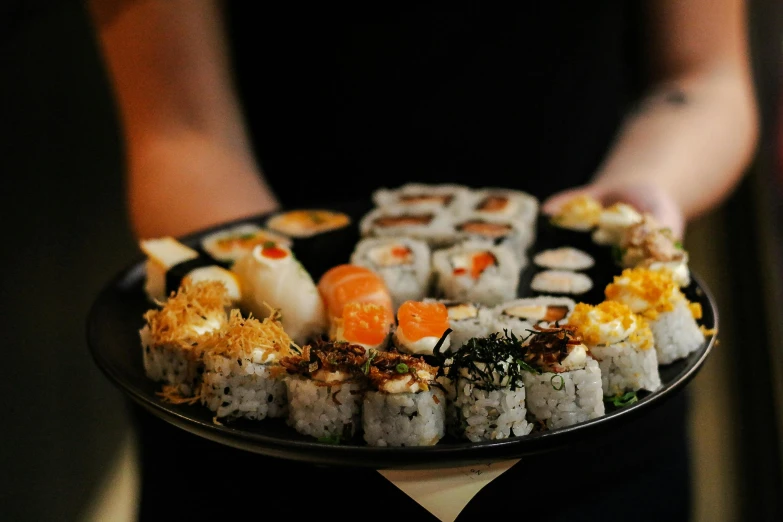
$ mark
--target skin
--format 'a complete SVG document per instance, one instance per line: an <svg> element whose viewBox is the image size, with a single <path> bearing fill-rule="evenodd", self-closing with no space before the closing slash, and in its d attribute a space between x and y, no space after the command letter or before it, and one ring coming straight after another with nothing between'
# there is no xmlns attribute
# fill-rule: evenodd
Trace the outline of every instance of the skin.
<svg viewBox="0 0 783 522"><path fill-rule="evenodd" d="M91 11L106 64L116 93L126 139L128 163L127 188L132 225L138 238L183 234L218 223L272 210L279 205L263 178L259 164L253 156L231 78L219 3L207 0L92 0ZM654 215L680 237L686 221L718 205L738 182L753 154L757 138L757 116L749 63L744 1L736 0L647 0L650 92L625 122L607 156L590 183L553 196L542 205L543 212L554 213L568 198L585 191L606 204L622 200Z"/></svg>

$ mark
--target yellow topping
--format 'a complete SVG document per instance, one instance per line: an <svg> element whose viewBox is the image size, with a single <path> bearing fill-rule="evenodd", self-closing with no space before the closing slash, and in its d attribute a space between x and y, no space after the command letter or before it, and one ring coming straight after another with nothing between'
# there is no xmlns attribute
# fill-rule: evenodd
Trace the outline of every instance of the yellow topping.
<svg viewBox="0 0 783 522"><path fill-rule="evenodd" d="M558 225L565 228L570 228L580 230L587 230L597 225L602 211L602 206L597 200L590 196L586 195L581 195L573 198L565 204L557 215L553 217L553 221Z"/></svg>
<svg viewBox="0 0 783 522"><path fill-rule="evenodd" d="M699 328L701 332L705 337L709 336L713 336L717 334L717 328L708 329L705 325L700 325Z"/></svg>
<svg viewBox="0 0 783 522"><path fill-rule="evenodd" d="M284 330L279 320L279 314L275 313L261 321L253 317L243 318L238 309L231 309L228 323L221 329L210 333L200 344L200 348L204 352L235 357L249 357L254 350L263 350L265 359L269 359L270 355L275 354L279 357L290 355L290 346L294 344L292 340Z"/></svg>
<svg viewBox="0 0 783 522"><path fill-rule="evenodd" d="M568 321L569 324L577 326L579 332L582 336L585 344L590 345L599 344L606 335L604 326L616 321L626 330L631 329L636 321L636 317L628 306L622 303L613 301L605 301L596 306L583 303L577 303Z"/></svg>
<svg viewBox="0 0 783 522"><path fill-rule="evenodd" d="M652 320L656 319L660 313L671 311L677 299L684 297L669 272L663 271L655 271L643 268L624 269L620 276L615 276L614 281L605 288L606 300L623 302L630 305L631 300L635 303L643 301L642 310L635 310L647 319Z"/></svg>
<svg viewBox="0 0 783 522"><path fill-rule="evenodd" d="M144 318L149 326L151 338L155 344L174 344L185 350L193 350L202 337L193 326L201 326L211 321L225 322L225 308L231 305L226 287L222 282L209 280L192 283L187 277L176 293L172 292L171 296L165 303L160 310L149 310L144 314Z"/></svg>
<svg viewBox="0 0 783 522"><path fill-rule="evenodd" d="M701 319L703 315L702 307L700 303L689 303L689 308L691 313L695 320L696 319Z"/></svg>
<svg viewBox="0 0 783 522"><path fill-rule="evenodd" d="M629 337L629 341L641 350L648 350L654 346L654 337L649 326L642 317L638 316L639 326Z"/></svg>

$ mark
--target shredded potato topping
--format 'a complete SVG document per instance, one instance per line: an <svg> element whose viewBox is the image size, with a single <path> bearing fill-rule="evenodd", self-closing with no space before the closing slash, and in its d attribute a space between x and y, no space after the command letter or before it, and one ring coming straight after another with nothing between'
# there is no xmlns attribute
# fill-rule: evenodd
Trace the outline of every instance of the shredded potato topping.
<svg viewBox="0 0 783 522"><path fill-rule="evenodd" d="M144 318L149 326L151 338L155 345L172 344L189 351L195 349L202 337L192 327L204 325L210 320L214 321L225 322L225 310L231 303L226 286L220 281L204 281L193 283L186 277L182 284L176 293L172 292L170 297L166 302L161 304L162 308L158 310L149 310L144 314Z"/></svg>
<svg viewBox="0 0 783 522"><path fill-rule="evenodd" d="M640 314L647 319L652 320L657 318L660 313L671 311L678 300L685 298L672 278L671 274L665 271L656 271L643 268L624 269L620 276L615 276L614 282L608 285L605 290L606 298L611 301L624 301L635 298L645 301L648 307Z"/></svg>
<svg viewBox="0 0 783 522"><path fill-rule="evenodd" d="M291 354L291 346L295 344L283 328L279 320L279 314L275 312L269 317L261 321L253 317L243 318L239 309L231 309L229 321L223 328L209 333L199 346L203 352L234 357L249 357L254 350L262 350L266 356L274 353L282 357Z"/></svg>

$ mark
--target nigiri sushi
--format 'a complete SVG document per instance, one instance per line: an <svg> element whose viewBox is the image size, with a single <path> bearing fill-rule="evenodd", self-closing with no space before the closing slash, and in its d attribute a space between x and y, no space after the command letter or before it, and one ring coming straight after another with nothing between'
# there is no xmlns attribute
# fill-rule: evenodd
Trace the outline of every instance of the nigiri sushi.
<svg viewBox="0 0 783 522"><path fill-rule="evenodd" d="M391 327L388 308L377 304L356 302L351 302L344 307L342 317L335 325L334 340L340 342L346 342L363 346L366 349L382 350L386 347Z"/></svg>
<svg viewBox="0 0 783 522"><path fill-rule="evenodd" d="M376 304L386 311L389 324L393 323L393 312L391 296L382 278L370 269L356 265L344 264L332 268L325 273L318 282L317 288L323 300L332 331L343 317L343 310L348 303ZM330 336L334 337L334 330Z"/></svg>
<svg viewBox="0 0 783 522"><path fill-rule="evenodd" d="M425 302L407 301L401 305L398 311L398 325L394 334L394 339L398 350L412 354L423 355L432 355L434 349L449 328L449 317L447 309L443 303L435 302ZM450 345L449 337L446 337L440 347L441 351L446 352Z"/></svg>

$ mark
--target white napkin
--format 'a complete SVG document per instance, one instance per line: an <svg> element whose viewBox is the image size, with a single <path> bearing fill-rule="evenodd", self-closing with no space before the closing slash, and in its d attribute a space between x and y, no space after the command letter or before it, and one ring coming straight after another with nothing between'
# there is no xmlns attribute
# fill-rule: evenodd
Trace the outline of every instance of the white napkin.
<svg viewBox="0 0 783 522"><path fill-rule="evenodd" d="M493 463L442 469L416 470L377 470L380 474L443 522L453 522L468 503L481 489L517 463L520 459L513 459Z"/></svg>

